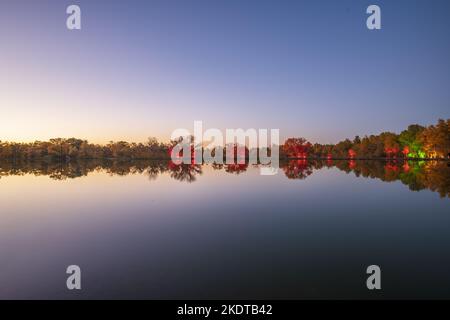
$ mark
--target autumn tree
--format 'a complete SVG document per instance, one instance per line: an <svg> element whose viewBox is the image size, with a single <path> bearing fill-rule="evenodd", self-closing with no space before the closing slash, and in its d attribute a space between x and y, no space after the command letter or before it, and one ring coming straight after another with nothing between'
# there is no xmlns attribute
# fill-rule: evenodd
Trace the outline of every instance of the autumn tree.
<svg viewBox="0 0 450 320"><path fill-rule="evenodd" d="M305 138L299 137L301 138L291 138L287 139L282 147L282 152L286 154L288 157L293 158L306 158L308 155L308 153L312 146L310 142L308 142Z"/></svg>

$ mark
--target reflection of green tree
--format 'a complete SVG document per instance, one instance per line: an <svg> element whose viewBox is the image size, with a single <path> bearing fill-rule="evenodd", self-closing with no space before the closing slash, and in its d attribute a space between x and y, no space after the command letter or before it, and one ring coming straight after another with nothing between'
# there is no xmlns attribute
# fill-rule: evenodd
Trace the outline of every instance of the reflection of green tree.
<svg viewBox="0 0 450 320"><path fill-rule="evenodd" d="M450 197L450 167L447 163L440 161L378 161L363 160L353 162L351 167L351 161L335 161L336 167L348 173L353 171L356 176L361 176L365 177L376 178L386 182L396 181L398 180L409 187L411 191L419 191L424 189L428 189L439 193L441 197Z"/></svg>
<svg viewBox="0 0 450 320"><path fill-rule="evenodd" d="M409 186L410 190L415 191L419 191L425 189L426 187L423 182L423 167L424 161L409 161L404 163L407 166L408 170L405 170L399 174L399 178L404 184Z"/></svg>

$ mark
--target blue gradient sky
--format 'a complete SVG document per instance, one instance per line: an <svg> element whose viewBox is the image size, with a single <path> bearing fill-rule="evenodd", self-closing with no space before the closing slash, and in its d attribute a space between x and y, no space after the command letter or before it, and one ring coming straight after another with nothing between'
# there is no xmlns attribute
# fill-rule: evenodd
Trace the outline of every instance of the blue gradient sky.
<svg viewBox="0 0 450 320"><path fill-rule="evenodd" d="M259 0L107 1L17 1L1 0L0 5L0 140L28 140L75 136L97 142L122 139L144 142L149 135L168 140L172 131L181 126L192 130L193 120L203 120L205 128L279 128L283 139L290 136L304 136L313 142L332 143L344 138L387 131L400 131L411 123L432 124L439 118L450 118L450 1L263 1ZM66 6L77 3L82 9L82 31L66 30ZM366 27L366 7L377 3L382 9L382 31L369 31Z"/></svg>

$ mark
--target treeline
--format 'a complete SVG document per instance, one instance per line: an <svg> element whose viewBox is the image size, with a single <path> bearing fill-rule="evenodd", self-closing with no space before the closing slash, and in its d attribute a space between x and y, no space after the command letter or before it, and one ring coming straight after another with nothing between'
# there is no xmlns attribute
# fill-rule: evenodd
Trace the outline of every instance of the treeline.
<svg viewBox="0 0 450 320"><path fill-rule="evenodd" d="M60 138L55 138L48 141L37 141L30 143L0 142L0 159L27 160L43 159L54 160L92 159L170 159L168 151L171 145L158 142L156 138L149 138L147 143L131 143L123 141L115 142L111 142L106 145L93 144L85 140L73 138L66 139Z"/></svg>
<svg viewBox="0 0 450 320"><path fill-rule="evenodd" d="M444 120L440 119L437 124L426 127L417 124L411 125L405 130L398 134L390 132L384 132L378 135L365 136L361 138L357 135L353 140L347 139L334 145L330 144L312 144L301 138L288 138L282 147L283 154L289 158L330 158L337 159L341 158L350 159L404 158L415 159L439 159L449 158L450 154L450 119Z"/></svg>
<svg viewBox="0 0 450 320"><path fill-rule="evenodd" d="M302 138L288 138L280 148L280 158L294 158L365 159L395 158L414 159L442 159L450 157L450 119L444 120L440 119L437 124L426 127L417 124L411 125L399 134L388 132L362 137L356 136L353 140L347 139L336 144L313 144ZM171 141L167 143L158 142L157 138L149 138L146 143L131 143L123 141L111 142L106 145L93 144L85 140L73 138L66 139L56 138L49 141L37 141L30 143L0 142L0 159L23 160L31 161L36 160L61 160L92 159L165 160L170 158L170 151L177 141ZM245 154L248 156L248 149Z"/></svg>

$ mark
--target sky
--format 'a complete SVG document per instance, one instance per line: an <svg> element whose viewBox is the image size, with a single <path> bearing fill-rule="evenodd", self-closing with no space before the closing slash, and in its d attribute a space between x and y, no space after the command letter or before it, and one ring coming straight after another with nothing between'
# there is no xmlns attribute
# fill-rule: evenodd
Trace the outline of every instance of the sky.
<svg viewBox="0 0 450 320"><path fill-rule="evenodd" d="M178 128L193 130L193 121L202 120L204 128L255 128L280 129L281 139L302 136L313 142L334 143L345 138L388 131L399 132L412 123L428 125L450 117L450 1L407 1L343 0L339 1L235 0L187 0L109 1L99 0L79 1L1 0L0 8L0 140L19 141L45 140L56 137L76 137L99 143L121 140L141 142L152 136L167 142L172 131ZM66 26L66 7L75 3L81 7L82 30L68 30ZM381 7L381 30L369 30L366 26L366 9L372 3Z"/></svg>

